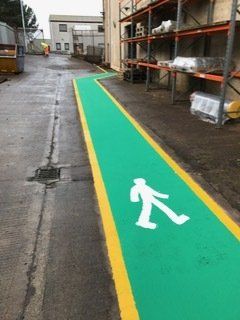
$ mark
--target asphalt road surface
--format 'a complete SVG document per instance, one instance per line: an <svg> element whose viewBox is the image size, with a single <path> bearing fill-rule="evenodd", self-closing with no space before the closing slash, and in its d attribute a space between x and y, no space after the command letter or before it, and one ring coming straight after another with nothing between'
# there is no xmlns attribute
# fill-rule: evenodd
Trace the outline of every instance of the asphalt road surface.
<svg viewBox="0 0 240 320"><path fill-rule="evenodd" d="M49 58L29 56L26 60L26 72L21 75L8 77L9 81L0 84L0 256L0 320L26 319L33 320L95 320L119 319L117 301L106 251L90 167L80 126L72 84L72 79L89 75L97 71L89 64L63 56L53 56ZM39 168L44 169L38 180L34 179ZM53 177L48 174L59 174L59 170L49 171L52 167L60 169L60 176Z"/></svg>

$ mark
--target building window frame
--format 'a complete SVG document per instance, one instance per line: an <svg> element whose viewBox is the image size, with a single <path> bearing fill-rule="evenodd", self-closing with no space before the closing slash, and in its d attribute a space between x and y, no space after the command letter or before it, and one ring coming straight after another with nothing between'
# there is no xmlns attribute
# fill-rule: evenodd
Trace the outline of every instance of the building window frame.
<svg viewBox="0 0 240 320"><path fill-rule="evenodd" d="M64 47L65 51L69 51L70 49L70 44L68 43L64 43Z"/></svg>
<svg viewBox="0 0 240 320"><path fill-rule="evenodd" d="M61 51L61 43L56 43L56 49L57 51Z"/></svg>
<svg viewBox="0 0 240 320"><path fill-rule="evenodd" d="M67 24L59 24L59 32L67 32Z"/></svg>
<svg viewBox="0 0 240 320"><path fill-rule="evenodd" d="M102 25L98 25L98 33L103 33L104 31L104 26Z"/></svg>

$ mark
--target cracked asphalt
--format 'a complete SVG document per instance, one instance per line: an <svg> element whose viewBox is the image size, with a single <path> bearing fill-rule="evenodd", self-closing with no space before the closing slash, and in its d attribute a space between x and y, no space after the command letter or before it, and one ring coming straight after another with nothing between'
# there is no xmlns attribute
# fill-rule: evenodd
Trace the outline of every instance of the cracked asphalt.
<svg viewBox="0 0 240 320"><path fill-rule="evenodd" d="M0 262L0 320L20 320L24 319L35 320L95 320L119 319L119 313L100 220L91 172L79 121L71 79L89 75L96 71L93 65L64 56L52 56L48 59L41 56L26 56L26 72L17 76L8 76L9 80L0 84ZM52 166L61 169L60 181L48 184L31 181L38 168Z"/></svg>

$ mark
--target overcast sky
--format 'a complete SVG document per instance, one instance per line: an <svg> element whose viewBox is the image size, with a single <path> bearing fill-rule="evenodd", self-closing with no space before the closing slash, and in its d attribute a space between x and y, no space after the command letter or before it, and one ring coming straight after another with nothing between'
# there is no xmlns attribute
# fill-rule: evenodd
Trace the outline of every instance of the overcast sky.
<svg viewBox="0 0 240 320"><path fill-rule="evenodd" d="M48 20L50 14L56 14L79 15L95 15L99 16L102 9L102 0L23 0L25 4L29 5L34 11L38 20L39 26L42 30L44 28L45 38L50 38L49 29L49 24Z"/></svg>

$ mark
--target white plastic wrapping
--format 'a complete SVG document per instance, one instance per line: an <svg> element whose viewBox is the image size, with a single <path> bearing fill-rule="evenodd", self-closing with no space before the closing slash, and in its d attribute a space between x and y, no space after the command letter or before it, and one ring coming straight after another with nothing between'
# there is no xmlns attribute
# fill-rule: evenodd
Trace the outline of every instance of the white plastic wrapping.
<svg viewBox="0 0 240 320"><path fill-rule="evenodd" d="M176 21L170 20L166 21L162 21L161 25L159 27L152 29L152 34L155 35L159 34L174 31L172 30L176 29Z"/></svg>
<svg viewBox="0 0 240 320"><path fill-rule="evenodd" d="M207 73L213 72L222 71L224 67L224 58L220 57L176 57L172 63L172 67L173 69L185 72L192 73L202 72Z"/></svg>
<svg viewBox="0 0 240 320"><path fill-rule="evenodd" d="M219 109L220 99L218 96L197 91L190 96L191 106L191 113L198 116L204 121L210 122L216 124L218 120L218 113ZM224 106L223 125L229 118L227 115L228 107L232 101L227 99L226 98Z"/></svg>

